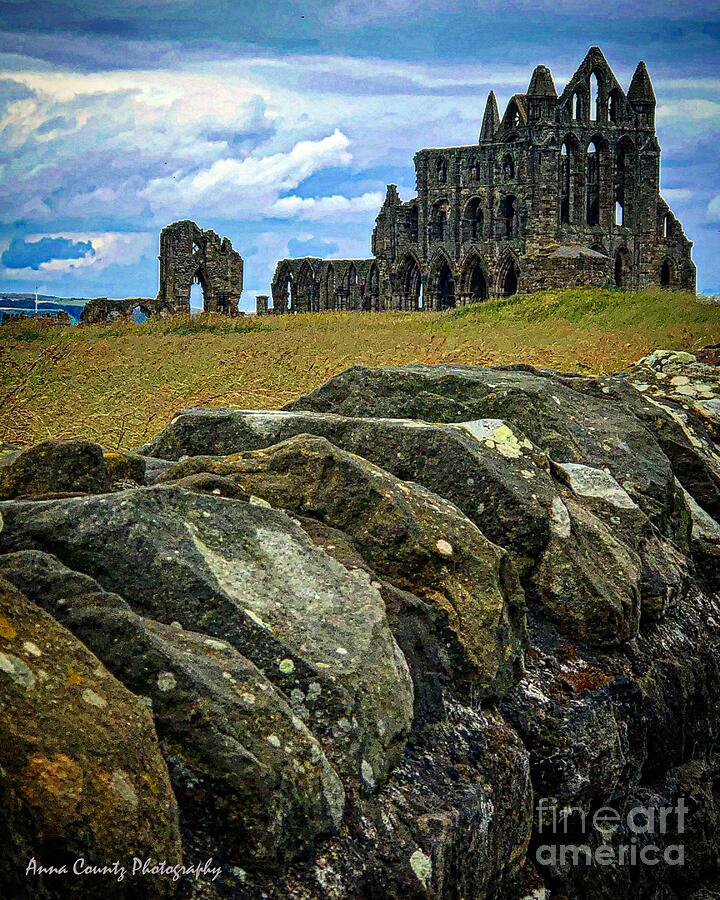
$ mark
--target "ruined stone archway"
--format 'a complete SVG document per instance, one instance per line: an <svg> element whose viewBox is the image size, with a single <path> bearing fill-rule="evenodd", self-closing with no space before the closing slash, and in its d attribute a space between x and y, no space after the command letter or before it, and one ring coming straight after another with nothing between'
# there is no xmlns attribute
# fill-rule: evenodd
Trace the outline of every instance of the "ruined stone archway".
<svg viewBox="0 0 720 900"><path fill-rule="evenodd" d="M301 266L294 280L294 294L293 311L297 313L320 311L320 287L315 270L309 260L305 260Z"/></svg>
<svg viewBox="0 0 720 900"><path fill-rule="evenodd" d="M189 314L191 289L194 281L198 281L202 287L205 311L235 314L243 286L243 259L233 248L228 238L221 238L211 230L204 231L192 221L184 220L169 225L162 229L160 236L160 285L157 299L171 307L174 312Z"/></svg>
<svg viewBox="0 0 720 900"><path fill-rule="evenodd" d="M508 254L499 269L497 285L497 296L504 297L509 297L514 295L518 292L520 281L520 270L516 259L512 254Z"/></svg>
<svg viewBox="0 0 720 900"><path fill-rule="evenodd" d="M377 264L373 263L370 267L363 294L362 307L363 311L380 311L380 291L379 270Z"/></svg>
<svg viewBox="0 0 720 900"><path fill-rule="evenodd" d="M441 311L455 307L456 299L455 276L451 261L445 254L441 253L436 258L431 268L429 278L428 291L433 310Z"/></svg>
<svg viewBox="0 0 720 900"><path fill-rule="evenodd" d="M426 309L421 270L417 258L412 254L408 254L403 262L400 272L399 296L397 304L400 309L413 311Z"/></svg>
<svg viewBox="0 0 720 900"><path fill-rule="evenodd" d="M293 312L293 292L294 288L293 275L290 265L285 261L277 268L271 287L271 291L273 303L273 309L278 313Z"/></svg>
<svg viewBox="0 0 720 900"><path fill-rule="evenodd" d="M485 265L479 253L472 251L466 260L460 282L460 303L470 303L481 302L488 299L489 291L487 274Z"/></svg>

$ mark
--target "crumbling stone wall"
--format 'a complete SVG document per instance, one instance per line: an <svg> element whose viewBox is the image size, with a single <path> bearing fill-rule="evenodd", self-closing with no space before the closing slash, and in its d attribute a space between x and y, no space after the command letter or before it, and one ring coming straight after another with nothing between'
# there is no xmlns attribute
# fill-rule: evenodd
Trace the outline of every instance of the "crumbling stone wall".
<svg viewBox="0 0 720 900"><path fill-rule="evenodd" d="M85 304L80 319L80 324L97 324L110 322L131 317L135 309L139 309L147 318L158 315L165 316L171 315L173 311L169 304L156 298L133 298L117 299L101 297L91 300Z"/></svg>
<svg viewBox="0 0 720 900"><path fill-rule="evenodd" d="M176 313L189 313L191 289L193 282L201 284L204 300L204 309L208 312L219 312L234 315L238 313L238 303L243 287L243 260L226 236L221 239L213 230L203 230L192 221L182 220L171 224L162 229L160 236L160 282L158 300L166 304Z"/></svg>
<svg viewBox="0 0 720 900"><path fill-rule="evenodd" d="M278 263L272 283L273 313L294 312L314 312L330 310L359 311L376 311L381 310L379 270L377 261L373 259L348 259L324 260L317 258L283 259Z"/></svg>
<svg viewBox="0 0 720 900"><path fill-rule="evenodd" d="M275 312L333 308L444 309L492 297L549 288L614 285L634 290L657 286L695 290L695 271L690 242L659 192L660 150L655 130L655 96L645 64L639 63L626 93L598 47L592 47L559 97L549 68L536 66L526 93L512 96L501 119L493 91L489 94L477 144L458 147L422 149L415 156L417 196L404 203L395 185L389 186L373 232L372 249L376 262L367 261L377 281L369 307L352 302L339 306L322 293L326 271L351 261L281 260L272 283ZM306 295L307 279L319 284L309 302ZM289 294L297 298L292 304L284 301Z"/></svg>

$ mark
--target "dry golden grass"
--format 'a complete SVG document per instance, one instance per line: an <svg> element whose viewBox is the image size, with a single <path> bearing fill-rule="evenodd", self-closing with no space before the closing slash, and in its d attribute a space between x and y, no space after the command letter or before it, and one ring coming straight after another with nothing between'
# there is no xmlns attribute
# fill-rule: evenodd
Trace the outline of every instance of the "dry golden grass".
<svg viewBox="0 0 720 900"><path fill-rule="evenodd" d="M232 320L215 316L72 328L61 328L26 320L0 327L0 448L18 447L52 437L85 436L110 447L127 448L139 445L162 429L179 407L197 405L275 408L310 390L350 365L457 362L488 365L523 362L570 371L608 372L620 369L655 348L695 349L720 340L720 305L699 302L690 294L655 291L634 294L610 290L570 290L492 301L444 313L320 314Z"/></svg>

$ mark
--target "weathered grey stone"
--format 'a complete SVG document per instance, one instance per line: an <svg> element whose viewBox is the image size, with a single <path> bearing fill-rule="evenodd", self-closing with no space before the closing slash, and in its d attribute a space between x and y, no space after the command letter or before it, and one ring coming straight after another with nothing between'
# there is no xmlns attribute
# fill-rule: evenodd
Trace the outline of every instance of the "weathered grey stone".
<svg viewBox="0 0 720 900"><path fill-rule="evenodd" d="M131 866L133 857L164 859L170 867L182 861L176 804L148 709L106 670L99 660L64 628L30 602L4 579L0 579L0 797L0 835L3 839L0 880L3 896L18 898L97 897L97 880L72 874L72 865L81 857L90 865ZM174 883L166 878L131 876L129 872L123 880L107 876L102 892L109 897L157 898L172 895ZM41 865L68 866L69 875L25 875L32 857Z"/></svg>
<svg viewBox="0 0 720 900"><path fill-rule="evenodd" d="M631 410L575 389L575 380L525 367L493 369L459 365L409 365L388 367L354 367L329 380L315 392L288 405L287 409L334 413L352 416L409 417L435 422L459 422L482 418L500 418L549 454L556 462L581 464L608 471L664 535L686 548L689 537L689 518L681 493L677 490L671 465L655 438Z"/></svg>
<svg viewBox="0 0 720 900"><path fill-rule="evenodd" d="M625 811L635 805L663 805L683 794L682 790L664 796L673 769L693 760L702 766L713 751L720 715L714 685L720 673L720 609L717 598L695 593L684 596L662 621L642 630L634 644L597 656L567 642L548 642L543 626L531 624L534 647L527 655L527 672L520 685L503 700L502 713L516 728L529 751L536 808L535 821L543 820L546 828L535 839L551 847L570 843L594 843L593 826L589 825L584 835L579 823L582 812L591 823L593 810L606 806ZM558 890L604 900L617 897L647 896L666 883L667 872L660 867L610 865L607 871L595 868L587 870L570 865L552 868L552 882ZM698 818L699 829L692 841L696 858L708 860L708 835L716 833L715 826L707 827L707 805ZM681 897L692 890L692 880L683 885L683 867L675 870L673 882ZM645 837L652 843L673 842L672 835L656 833ZM684 794L692 808L695 791ZM568 832L562 827L563 815L568 815ZM714 779L706 779L705 799ZM623 836L621 832L606 842L612 844Z"/></svg>
<svg viewBox="0 0 720 900"><path fill-rule="evenodd" d="M296 712L315 734L336 766L369 790L380 784L399 757L412 720L412 689L406 664L389 630L382 599L364 572L352 575L311 542L305 533L282 513L244 503L163 486L93 497L41 503L8 503L0 505L5 527L0 533L0 552L27 549L51 550L63 563L98 580L105 590L121 592L136 612L167 624L176 623L230 642L292 700ZM363 766L373 772L372 779L363 776Z"/></svg>
<svg viewBox="0 0 720 900"><path fill-rule="evenodd" d="M612 505L621 509L638 509L637 505L628 494L608 472L592 467L575 463L556 463L557 467L565 476L570 489L578 496L603 500Z"/></svg>
<svg viewBox="0 0 720 900"><path fill-rule="evenodd" d="M640 625L642 564L638 555L613 535L599 518L570 498L558 503L556 508L564 508L564 518L557 517L557 524L535 572L533 580L544 610L560 624L564 632L586 643L610 645L635 638Z"/></svg>
<svg viewBox="0 0 720 900"><path fill-rule="evenodd" d="M139 617L130 611L83 606L68 613L67 626L135 693L149 699L161 743L181 810L184 829L195 848L203 848L209 856L243 861L248 868L275 868L312 846L317 836L337 830L342 820L345 794L340 780L313 735L267 678L225 641Z"/></svg>
<svg viewBox="0 0 720 900"><path fill-rule="evenodd" d="M299 516L297 521L315 543L348 569L366 571L383 598L391 630L409 665L414 687L414 729L422 723L445 720L446 714L445 695L450 684L456 690L469 687L469 693L474 693L472 683L466 685L458 682L458 673L465 671L467 654L450 624L448 611L438 604L426 602L407 591L402 590L376 574L367 564L346 534L315 519Z"/></svg>
<svg viewBox="0 0 720 900"><path fill-rule="evenodd" d="M336 448L324 438L300 435L266 449L225 460L192 458L167 471L162 480L184 484L204 471L223 477L275 505L305 516L312 516L347 533L374 572L425 601L442 606L448 613L448 626L465 650L464 674L473 678L479 691L502 693L517 677L525 641L524 600L507 555L484 537L477 527L452 504L419 485L400 480L358 456Z"/></svg>
<svg viewBox="0 0 720 900"><path fill-rule="evenodd" d="M234 460L233 451L266 447L296 434L311 433L325 437L337 446L367 459L405 481L414 481L455 504L494 542L509 551L531 603L538 603L560 626L597 643L630 640L638 627L639 609L634 599L637 584L628 585L628 601L618 604L614 595L604 597L602 590L614 590L615 582L597 573L613 571L616 543L609 534L602 541L589 541L579 533L589 528L598 534L608 531L589 511L583 511L577 538L567 509L549 472L549 459L521 433L499 420L481 420L437 426L416 420L341 417L323 413L191 409L181 412L149 448L153 454L177 458L194 453L226 453ZM175 472L201 471L209 465L205 460L189 461ZM574 615L563 615L563 605L572 598ZM611 608L625 616L622 623L609 612ZM571 591L566 577L571 571L574 587ZM572 591L586 585L587 593ZM578 539L585 549L578 552Z"/></svg>
<svg viewBox="0 0 720 900"><path fill-rule="evenodd" d="M0 458L0 500L24 496L29 497L62 492L78 492L101 493L110 489L111 478L105 465L102 446L88 441L71 439L46 441L25 450Z"/></svg>
<svg viewBox="0 0 720 900"><path fill-rule="evenodd" d="M71 571L54 557L36 550L0 555L0 574L26 593L31 600L54 615L93 651L123 684L145 700L152 711L182 815L183 830L196 847L225 859L244 858L251 867L272 868L311 845L318 834L337 830L343 815L344 793L341 783L316 741L282 696L256 667L224 641L140 617L117 595L104 592L88 577Z"/></svg>
<svg viewBox="0 0 720 900"><path fill-rule="evenodd" d="M447 721L424 730L418 743L409 746L391 781L372 805L365 800L352 829L324 842L320 852L309 866L293 866L281 882L249 877L240 896L248 900L265 895L273 900L285 900L289 884L296 900L314 900L326 896L354 900L358 897L387 900L434 896L440 898L474 897L507 898L516 896L514 881L523 863L532 828L532 796L526 749L497 714L452 702Z"/></svg>

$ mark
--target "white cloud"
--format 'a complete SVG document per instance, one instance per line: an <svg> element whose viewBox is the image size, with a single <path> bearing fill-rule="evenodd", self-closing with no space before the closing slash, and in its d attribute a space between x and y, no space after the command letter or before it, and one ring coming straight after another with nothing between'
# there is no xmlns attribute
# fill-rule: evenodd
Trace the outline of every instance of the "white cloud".
<svg viewBox="0 0 720 900"><path fill-rule="evenodd" d="M154 212L161 216L182 210L188 215L200 212L217 213L218 208L227 207L237 210L238 217L253 218L266 214L275 205L280 194L294 188L315 172L326 167L346 165L352 161L348 151L349 139L337 128L332 134L315 141L302 141L295 144L289 152L260 156L251 155L241 160L230 158L218 160L209 167L185 176L174 175L152 180L140 194L149 201Z"/></svg>
<svg viewBox="0 0 720 900"><path fill-rule="evenodd" d="M70 259L54 259L41 263L38 269L25 268L21 269L6 268L4 272L5 276L29 281L37 280L40 275L51 279L72 271L92 268L93 272L102 271L112 264L131 265L149 253L154 255L157 244L157 236L153 233L93 232L64 232L28 235L24 240L28 243L35 243L45 238L60 238L76 242L91 242L94 252L78 258Z"/></svg>
<svg viewBox="0 0 720 900"><path fill-rule="evenodd" d="M656 115L659 120L697 121L712 120L716 122L720 117L720 103L705 99L681 99L660 103L657 108Z"/></svg>
<svg viewBox="0 0 720 900"><path fill-rule="evenodd" d="M336 195L313 198L303 198L296 196L283 197L277 200L269 211L270 215L285 218L294 218L311 221L334 219L346 220L350 218L366 218L368 213L377 213L384 199L384 194L380 192L367 192L359 196L350 198L340 195Z"/></svg>

